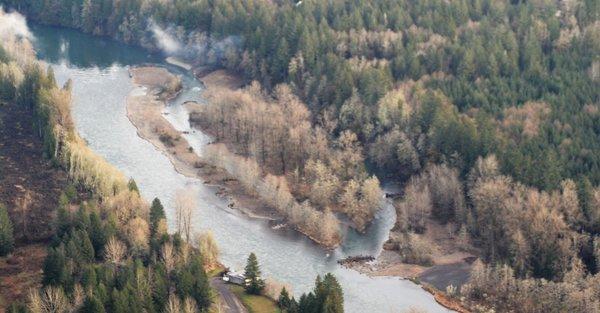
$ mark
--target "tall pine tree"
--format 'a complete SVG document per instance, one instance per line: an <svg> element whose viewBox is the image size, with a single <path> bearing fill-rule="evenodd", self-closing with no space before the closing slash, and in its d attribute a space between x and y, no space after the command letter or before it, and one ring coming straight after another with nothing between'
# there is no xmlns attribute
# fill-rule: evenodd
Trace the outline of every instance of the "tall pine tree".
<svg viewBox="0 0 600 313"><path fill-rule="evenodd" d="M250 281L246 287L246 292L250 294L255 294L257 295L261 293L265 286L264 281L260 278L261 273L257 258L255 254L251 253L247 260L247 264L245 268L245 278Z"/></svg>

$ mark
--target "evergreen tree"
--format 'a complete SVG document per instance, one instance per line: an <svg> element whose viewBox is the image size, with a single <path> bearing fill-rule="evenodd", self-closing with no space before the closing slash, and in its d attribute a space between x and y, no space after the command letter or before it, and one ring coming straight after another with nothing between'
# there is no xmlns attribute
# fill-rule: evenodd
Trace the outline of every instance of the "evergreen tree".
<svg viewBox="0 0 600 313"><path fill-rule="evenodd" d="M62 193L59 199L59 205L57 211L57 216L55 220L55 224L56 234L57 237L61 237L68 232L71 227L71 215L68 210L69 201L66 195Z"/></svg>
<svg viewBox="0 0 600 313"><path fill-rule="evenodd" d="M83 206L77 210L73 224L74 227L80 230L84 230L86 231L88 230L90 225L90 221L89 216L85 207L86 206Z"/></svg>
<svg viewBox="0 0 600 313"><path fill-rule="evenodd" d="M92 211L89 217L90 221L89 236L91 242L96 256L102 255L104 247L107 241L107 237L101 220L98 214L94 211Z"/></svg>
<svg viewBox="0 0 600 313"><path fill-rule="evenodd" d="M311 292L307 294L303 294L300 299L298 306L298 311L301 312L313 313L314 312L321 312L315 297L315 295Z"/></svg>
<svg viewBox="0 0 600 313"><path fill-rule="evenodd" d="M79 243L80 244L79 249L79 253L82 259L82 261L87 262L93 262L93 261L95 257L95 253L94 248L90 239L87 232L84 230L82 230L77 232L75 237L74 237Z"/></svg>
<svg viewBox="0 0 600 313"><path fill-rule="evenodd" d="M119 290L115 289L113 289L111 296L110 311L109 309L110 312L119 313L130 313L129 311L128 298L126 290L119 292Z"/></svg>
<svg viewBox="0 0 600 313"><path fill-rule="evenodd" d="M0 256L5 256L9 254L14 249L14 245L13 228L12 223L8 215L8 212L5 206L0 205Z"/></svg>
<svg viewBox="0 0 600 313"><path fill-rule="evenodd" d="M160 227L161 220L166 219L166 214L165 216L164 208L160 200L161 199L155 198L152 203L150 210L150 224L151 236L154 237L159 230L159 225Z"/></svg>
<svg viewBox="0 0 600 313"><path fill-rule="evenodd" d="M279 307L283 310L285 311L286 309L288 312L291 304L291 300L289 296L289 294L285 287L283 287L281 291L280 295L277 302Z"/></svg>
<svg viewBox="0 0 600 313"><path fill-rule="evenodd" d="M247 293L251 294L255 294L257 295L261 293L265 286L264 281L260 278L261 273L257 258L255 254L251 253L247 260L247 264L245 268L245 278L250 281L245 288Z"/></svg>
<svg viewBox="0 0 600 313"><path fill-rule="evenodd" d="M152 296L155 306L158 312L163 312L164 308L167 303L169 295L169 281L164 264L163 262L154 265L154 273L155 273L153 281Z"/></svg>
<svg viewBox="0 0 600 313"><path fill-rule="evenodd" d="M322 305L322 312L335 313L344 313L343 296L343 292L337 280L333 274L329 273L325 275L323 282L323 290L326 294L317 294L317 298L324 298Z"/></svg>
<svg viewBox="0 0 600 313"><path fill-rule="evenodd" d="M66 260L65 255L64 248L61 244L61 246L57 248L50 248L44 262L43 269L43 277L42 281L43 285L52 285L57 286L67 282L68 276L66 266Z"/></svg>
<svg viewBox="0 0 600 313"><path fill-rule="evenodd" d="M105 311L103 304L94 296L92 295L93 296L88 296L84 302L83 305L80 310L81 313L104 313Z"/></svg>
<svg viewBox="0 0 600 313"><path fill-rule="evenodd" d="M128 181L128 187L129 191L135 192L135 193L139 194L139 189L137 185L137 184L133 178Z"/></svg>
<svg viewBox="0 0 600 313"><path fill-rule="evenodd" d="M191 273L195 279L193 286L191 295L194 299L200 310L208 309L211 304L211 290L208 278L203 265L202 259L200 255L196 255L191 261L190 268Z"/></svg>
<svg viewBox="0 0 600 313"><path fill-rule="evenodd" d="M81 282L84 287L95 287L97 283L97 277L96 272L93 266L89 265L85 270L82 277Z"/></svg>

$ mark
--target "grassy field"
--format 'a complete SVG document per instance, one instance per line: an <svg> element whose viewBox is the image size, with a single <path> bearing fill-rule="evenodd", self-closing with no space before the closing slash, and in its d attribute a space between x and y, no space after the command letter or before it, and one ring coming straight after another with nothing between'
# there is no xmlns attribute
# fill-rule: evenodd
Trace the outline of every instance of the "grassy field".
<svg viewBox="0 0 600 313"><path fill-rule="evenodd" d="M279 313L281 312L274 301L265 296L261 296L251 295L246 294L244 288L240 286L234 285L230 285L231 290L241 299L244 305L250 313Z"/></svg>

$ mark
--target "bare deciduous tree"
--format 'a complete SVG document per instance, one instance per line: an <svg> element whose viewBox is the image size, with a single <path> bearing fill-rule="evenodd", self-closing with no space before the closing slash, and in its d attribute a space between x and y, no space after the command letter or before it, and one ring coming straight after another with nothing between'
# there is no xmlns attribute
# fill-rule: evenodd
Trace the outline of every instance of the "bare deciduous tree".
<svg viewBox="0 0 600 313"><path fill-rule="evenodd" d="M168 313L181 313L181 303L178 297L174 294L170 294L166 305L165 312Z"/></svg>
<svg viewBox="0 0 600 313"><path fill-rule="evenodd" d="M197 236L197 244L200 250L200 253L204 261L204 265L210 268L218 263L219 257L219 249L213 234L212 231L207 231L202 233Z"/></svg>
<svg viewBox="0 0 600 313"><path fill-rule="evenodd" d="M185 241L189 243L191 239L191 226L192 214L193 210L197 207L196 198L194 193L192 189L189 188L176 191L175 201L176 217L177 227L177 231L184 237Z"/></svg>
<svg viewBox="0 0 600 313"><path fill-rule="evenodd" d="M182 313L194 313L198 312L198 308L196 302L193 298L189 297L186 297L184 301L182 309Z"/></svg>
<svg viewBox="0 0 600 313"><path fill-rule="evenodd" d="M160 256L162 261L163 262L168 273L169 273L174 270L175 266L176 260L175 254L173 246L170 242L166 242L162 247Z"/></svg>
<svg viewBox="0 0 600 313"><path fill-rule="evenodd" d="M426 221L430 214L432 209L432 204L428 185L424 183L422 179L414 176L409 182L405 190L405 195L401 202L396 203L397 215L405 218L405 220L401 219L397 220L397 227L402 231L412 230L418 233L423 233L426 229ZM406 221L407 225L398 224L398 223Z"/></svg>
<svg viewBox="0 0 600 313"><path fill-rule="evenodd" d="M137 217L132 219L127 223L126 228L127 238L130 245L134 252L138 253L148 248L149 234L150 232L148 222L140 217Z"/></svg>
<svg viewBox="0 0 600 313"><path fill-rule="evenodd" d="M61 288L49 286L40 291L31 291L29 297L29 302L28 309L33 313L65 313L70 311L71 307L70 303L68 299Z"/></svg>
<svg viewBox="0 0 600 313"><path fill-rule="evenodd" d="M112 236L108 241L105 247L105 259L111 263L118 265L120 264L124 257L126 252L126 246L119 240Z"/></svg>

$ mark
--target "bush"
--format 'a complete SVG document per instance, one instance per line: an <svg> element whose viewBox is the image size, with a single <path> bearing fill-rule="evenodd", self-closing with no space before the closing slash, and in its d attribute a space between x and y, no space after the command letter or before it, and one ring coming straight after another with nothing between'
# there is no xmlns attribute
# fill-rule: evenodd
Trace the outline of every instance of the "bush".
<svg viewBox="0 0 600 313"><path fill-rule="evenodd" d="M403 235L395 239L396 248L400 253L403 259L403 262L411 264L416 264L425 266L429 266L433 265L433 260L432 255L434 251L434 247L432 247L430 243L421 238L419 235L413 234L403 234Z"/></svg>
<svg viewBox="0 0 600 313"><path fill-rule="evenodd" d="M159 140L168 147L174 147L175 145L175 141L177 141L177 139L166 133L162 133L159 137Z"/></svg>

